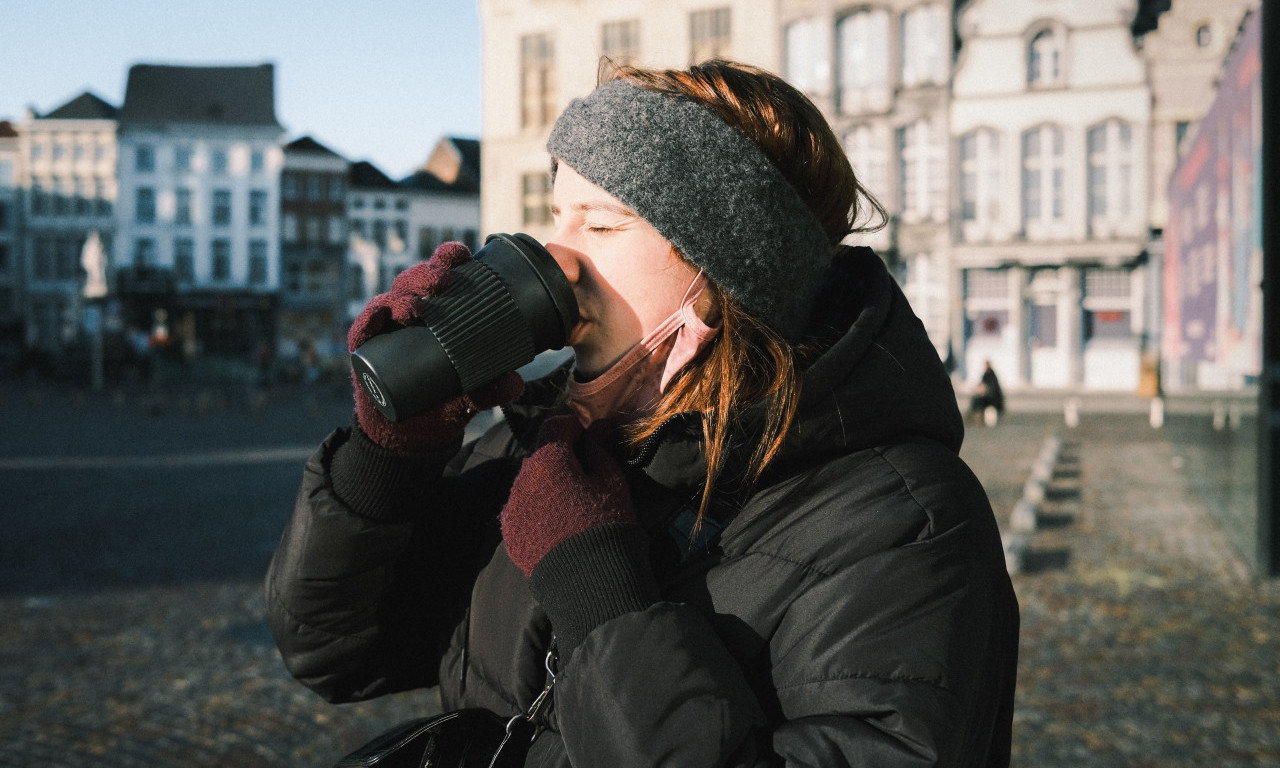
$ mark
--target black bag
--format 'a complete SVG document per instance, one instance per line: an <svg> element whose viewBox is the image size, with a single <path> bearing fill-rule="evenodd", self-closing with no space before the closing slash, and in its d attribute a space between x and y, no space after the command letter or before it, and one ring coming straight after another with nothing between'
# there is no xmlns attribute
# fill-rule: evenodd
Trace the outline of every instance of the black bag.
<svg viewBox="0 0 1280 768"><path fill-rule="evenodd" d="M531 743L541 727L541 718L550 699L555 677L554 650L547 653L547 685L526 712L506 720L489 710L477 708L460 709L435 716L407 721L383 733L340 760L333 768L516 768L523 766Z"/></svg>
<svg viewBox="0 0 1280 768"><path fill-rule="evenodd" d="M343 758L334 768L487 768L506 736L506 723L502 718L485 709L462 709L431 717L407 721L385 732Z"/></svg>

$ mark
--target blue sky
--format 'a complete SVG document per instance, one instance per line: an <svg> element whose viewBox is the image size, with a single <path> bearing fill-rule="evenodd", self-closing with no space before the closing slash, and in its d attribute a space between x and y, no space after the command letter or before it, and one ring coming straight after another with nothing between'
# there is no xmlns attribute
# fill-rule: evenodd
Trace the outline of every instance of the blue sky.
<svg viewBox="0 0 1280 768"><path fill-rule="evenodd" d="M135 63L210 65L275 63L276 114L291 138L310 135L351 160L369 160L397 179L419 165L442 135L480 137L480 29L475 0L216 0L9 0L0 3L0 119L19 120L28 106L46 113L87 90L120 107L129 66Z"/></svg>

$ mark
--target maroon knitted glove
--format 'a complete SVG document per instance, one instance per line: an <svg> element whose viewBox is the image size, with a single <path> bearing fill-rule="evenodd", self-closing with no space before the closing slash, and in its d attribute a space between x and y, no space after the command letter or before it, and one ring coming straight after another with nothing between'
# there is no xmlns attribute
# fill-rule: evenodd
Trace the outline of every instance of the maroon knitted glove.
<svg viewBox="0 0 1280 768"><path fill-rule="evenodd" d="M513 400L523 392L524 382L514 370L473 392L453 398L431 409L399 422L393 422L383 417L358 381L353 370L352 377L355 393L356 416L361 429L376 443L387 449L405 451L424 451L447 446L462 436L469 421L479 412ZM348 334L348 346L351 353L374 336L410 324L418 317L416 306L419 297L438 295L448 286L452 269L471 259L470 250L461 242L446 242L439 246L430 259L406 269L395 278L389 292L374 297L353 323Z"/></svg>
<svg viewBox="0 0 1280 768"><path fill-rule="evenodd" d="M585 432L575 416L556 416L545 421L539 433L539 447L524 460L501 515L502 534L509 557L526 575L530 575L547 553L571 536L606 523L635 521L628 488L620 467L592 432Z"/></svg>

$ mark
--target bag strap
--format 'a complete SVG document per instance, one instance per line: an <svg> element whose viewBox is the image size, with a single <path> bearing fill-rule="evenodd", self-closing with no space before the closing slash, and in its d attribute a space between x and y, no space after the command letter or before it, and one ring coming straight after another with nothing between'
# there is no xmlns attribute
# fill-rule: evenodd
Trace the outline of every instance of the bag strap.
<svg viewBox="0 0 1280 768"><path fill-rule="evenodd" d="M488 768L517 768L524 765L527 754L532 742L545 726L544 717L551 700L556 676L557 657L555 637L553 636L545 661L547 675L545 687L530 705L526 711L511 718L506 725L506 733L490 763Z"/></svg>

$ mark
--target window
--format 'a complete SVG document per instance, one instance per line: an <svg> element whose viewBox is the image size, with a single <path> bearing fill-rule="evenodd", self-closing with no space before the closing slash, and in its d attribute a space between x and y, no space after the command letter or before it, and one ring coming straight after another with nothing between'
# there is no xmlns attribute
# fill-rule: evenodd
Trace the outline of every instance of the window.
<svg viewBox="0 0 1280 768"><path fill-rule="evenodd" d="M406 246L408 235L408 223L404 220L396 220L393 224L394 235L397 241L395 250L399 251L403 251Z"/></svg>
<svg viewBox="0 0 1280 768"><path fill-rule="evenodd" d="M251 226L260 226L267 223L267 205L268 195L265 190L251 190L249 194L249 222Z"/></svg>
<svg viewBox="0 0 1280 768"><path fill-rule="evenodd" d="M1023 208L1022 215L1024 226L1034 230L1036 225L1062 221L1064 214L1064 188L1063 133L1060 127L1048 125L1033 128L1022 135L1022 190Z"/></svg>
<svg viewBox="0 0 1280 768"><path fill-rule="evenodd" d="M1195 32L1195 38L1197 47L1203 49L1211 47L1213 43L1213 30L1210 24L1205 23L1198 26Z"/></svg>
<svg viewBox="0 0 1280 768"><path fill-rule="evenodd" d="M249 284L257 286L266 285L268 278L268 267L267 250L268 246L266 240L256 239L249 242Z"/></svg>
<svg viewBox="0 0 1280 768"><path fill-rule="evenodd" d="M997 269L970 269L965 271L966 286L966 298L979 299L1005 299L1009 293L1008 271Z"/></svg>
<svg viewBox="0 0 1280 768"><path fill-rule="evenodd" d="M1087 134L1088 169L1088 208L1091 227L1098 227L1107 221L1114 223L1127 220L1132 212L1133 188L1133 163L1132 130L1129 123L1113 119L1091 127Z"/></svg>
<svg viewBox="0 0 1280 768"><path fill-rule="evenodd" d="M545 173L523 174L522 181L522 197L523 215L522 220L524 225L548 225L552 223L552 219L550 207L552 186L549 174Z"/></svg>
<svg viewBox="0 0 1280 768"><path fill-rule="evenodd" d="M824 96L830 94L831 80L831 63L827 24L823 18L801 20L788 24L785 30L785 75L787 80L798 89L812 96Z"/></svg>
<svg viewBox="0 0 1280 768"><path fill-rule="evenodd" d="M311 243L316 243L321 242L321 228L326 223L325 219L315 216L307 216L302 219L304 223L305 241Z"/></svg>
<svg viewBox="0 0 1280 768"><path fill-rule="evenodd" d="M140 144L135 147L135 170L140 173L148 173L155 171L155 151L153 146L148 144Z"/></svg>
<svg viewBox="0 0 1280 768"><path fill-rule="evenodd" d="M334 176L330 177L329 190L329 199L332 201L342 201L345 194L345 187L344 180L340 177Z"/></svg>
<svg viewBox="0 0 1280 768"><path fill-rule="evenodd" d="M386 206L386 199L382 197L378 197L373 199L372 206L374 210L385 210Z"/></svg>
<svg viewBox="0 0 1280 768"><path fill-rule="evenodd" d="M154 190L150 188L144 187L136 190L135 215L135 221L139 223L149 224L155 222L156 213L155 194Z"/></svg>
<svg viewBox="0 0 1280 768"><path fill-rule="evenodd" d="M889 135L887 130L881 131L870 125L862 125L852 129L845 136L845 149L856 175L863 186L873 194L884 194L889 186Z"/></svg>
<svg viewBox="0 0 1280 768"><path fill-rule="evenodd" d="M366 237L366 222L362 219L352 219L350 223L350 231L355 235L362 238Z"/></svg>
<svg viewBox="0 0 1280 768"><path fill-rule="evenodd" d="M188 284L194 282L195 278L194 259L194 241L190 238L184 237L175 239L174 244L174 260L176 280L180 283Z"/></svg>
<svg viewBox="0 0 1280 768"><path fill-rule="evenodd" d="M55 143L52 148L52 158L55 162L63 159L65 155L65 146L61 143Z"/></svg>
<svg viewBox="0 0 1280 768"><path fill-rule="evenodd" d="M137 269L144 269L154 265L156 258L156 244L154 240L150 238L139 238L134 242L133 266Z"/></svg>
<svg viewBox="0 0 1280 768"><path fill-rule="evenodd" d="M521 36L521 127L542 127L550 124L555 117L556 89L554 66L554 41L546 33Z"/></svg>
<svg viewBox="0 0 1280 768"><path fill-rule="evenodd" d="M328 241L332 244L343 244L346 240L346 231L345 218L340 215L331 215L328 220Z"/></svg>
<svg viewBox="0 0 1280 768"><path fill-rule="evenodd" d="M4 201L0 199L0 232L8 228L10 217L8 204Z"/></svg>
<svg viewBox="0 0 1280 768"><path fill-rule="evenodd" d="M12 161L0 159L0 188L9 187L13 187L13 173L14 165Z"/></svg>
<svg viewBox="0 0 1280 768"><path fill-rule="evenodd" d="M421 227L419 230L419 256L420 260L426 260L430 258L434 251L436 243L436 238L435 229L431 227Z"/></svg>
<svg viewBox="0 0 1280 768"><path fill-rule="evenodd" d="M112 200L108 197L105 182L97 181L94 187L95 209L96 214L100 216L108 216L112 214Z"/></svg>
<svg viewBox="0 0 1280 768"><path fill-rule="evenodd" d="M223 149L215 149L211 155L211 168L213 173L220 175L225 175L228 171L229 165L227 152Z"/></svg>
<svg viewBox="0 0 1280 768"><path fill-rule="evenodd" d="M285 212L281 214L281 238L284 242L288 242L292 243L298 240L299 231L298 218L296 214L289 212Z"/></svg>
<svg viewBox="0 0 1280 768"><path fill-rule="evenodd" d="M606 23L602 25L602 55L617 64L629 64L634 63L638 60L640 47L639 30L640 24L638 20L626 20Z"/></svg>
<svg viewBox="0 0 1280 768"><path fill-rule="evenodd" d="M902 58L901 65L901 82L907 86L944 83L946 79L947 55L950 49L951 37L947 9L939 5L918 6L902 14L900 31Z"/></svg>
<svg viewBox="0 0 1280 768"><path fill-rule="evenodd" d="M192 222L191 208L192 196L191 189L180 187L175 190L175 208L174 219L176 224L183 225L190 225Z"/></svg>
<svg viewBox="0 0 1280 768"><path fill-rule="evenodd" d="M183 172L187 172L192 170L193 149L189 146L180 146L175 148L174 166L176 171Z"/></svg>
<svg viewBox="0 0 1280 768"><path fill-rule="evenodd" d="M253 150L250 154L250 171L253 173L259 173L263 171L265 166L264 153L260 150Z"/></svg>
<svg viewBox="0 0 1280 768"><path fill-rule="evenodd" d="M839 60L838 79L838 108L845 113L885 110L889 103L889 14L883 10L865 10L843 17L837 24L837 47Z"/></svg>
<svg viewBox="0 0 1280 768"><path fill-rule="evenodd" d="M730 58L731 18L729 7L694 11L690 15L690 63L695 64L714 58Z"/></svg>
<svg viewBox="0 0 1280 768"><path fill-rule="evenodd" d="M385 220L377 219L372 222L372 238L381 250L387 248L387 228Z"/></svg>
<svg viewBox="0 0 1280 768"><path fill-rule="evenodd" d="M228 281L231 277L231 241L222 237L212 241L212 263L211 278L216 281Z"/></svg>
<svg viewBox="0 0 1280 768"><path fill-rule="evenodd" d="M299 190L298 187L298 180L297 176L291 173L282 174L281 181L281 194L284 200L293 200L297 199Z"/></svg>
<svg viewBox="0 0 1280 768"><path fill-rule="evenodd" d="M943 163L944 150L940 133L926 120L922 119L897 130L897 140L899 171L899 211L905 220L945 219L945 189Z"/></svg>
<svg viewBox="0 0 1280 768"><path fill-rule="evenodd" d="M397 198L394 203L394 209L398 211L404 211L408 209L408 200L405 198Z"/></svg>
<svg viewBox="0 0 1280 768"><path fill-rule="evenodd" d="M1085 310L1083 336L1085 341L1113 339L1128 339L1132 336L1130 302L1131 274L1127 269L1095 267L1084 270L1083 301Z"/></svg>
<svg viewBox="0 0 1280 768"><path fill-rule="evenodd" d="M1032 88L1061 85L1063 70L1063 35L1052 29L1044 29L1037 33L1032 39L1028 47L1027 66L1027 82Z"/></svg>
<svg viewBox="0 0 1280 768"><path fill-rule="evenodd" d="M309 201L318 201L323 199L323 197L320 177L315 175L310 175L306 177L306 199Z"/></svg>
<svg viewBox="0 0 1280 768"><path fill-rule="evenodd" d="M74 213L78 216L86 216L92 213L91 197L93 193L92 182L86 179L81 179L76 182L74 205Z"/></svg>
<svg viewBox="0 0 1280 768"><path fill-rule="evenodd" d="M990 225L998 219L998 202L1000 187L999 148L999 136L994 130L985 128L970 132L960 137L958 144L959 160L959 212L962 222L974 222Z"/></svg>
<svg viewBox="0 0 1280 768"><path fill-rule="evenodd" d="M212 223L217 226L228 226L231 222L231 194L230 190L223 189L213 190Z"/></svg>

